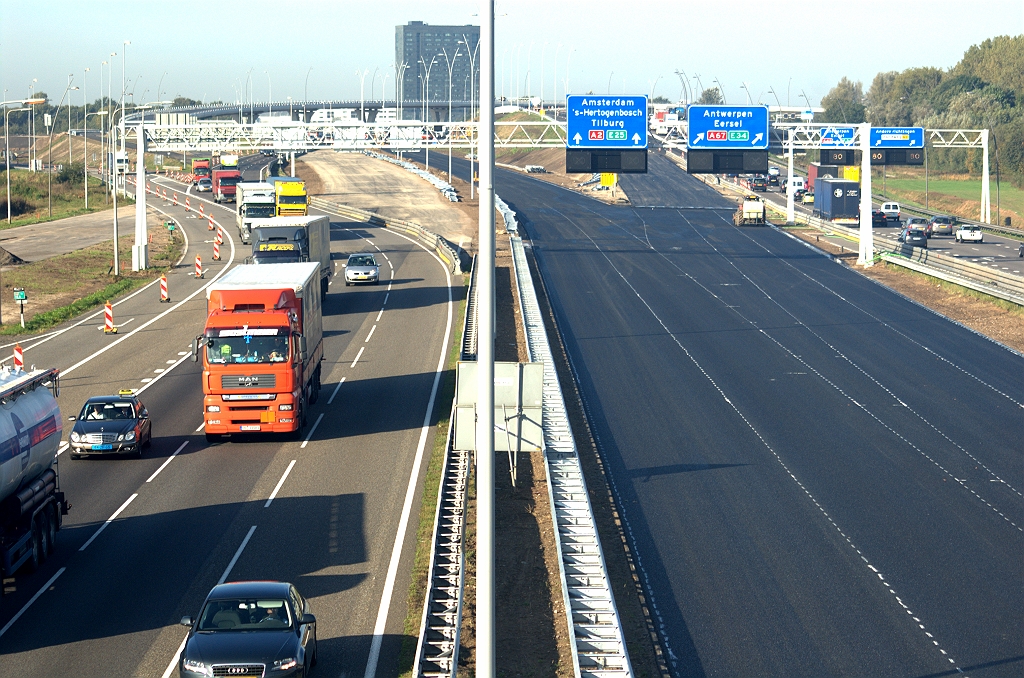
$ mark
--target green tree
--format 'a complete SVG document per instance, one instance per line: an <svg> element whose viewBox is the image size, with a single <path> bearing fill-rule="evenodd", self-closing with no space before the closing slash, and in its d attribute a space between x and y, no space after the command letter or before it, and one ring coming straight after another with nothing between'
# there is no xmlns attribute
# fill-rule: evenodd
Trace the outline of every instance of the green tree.
<svg viewBox="0 0 1024 678"><path fill-rule="evenodd" d="M696 103L707 105L712 105L723 104L724 100L721 93L717 87L716 87L703 90Z"/></svg>
<svg viewBox="0 0 1024 678"><path fill-rule="evenodd" d="M823 122L854 124L864 122L866 117L865 99L861 82L853 82L844 76L821 100L821 106L825 109L823 114L818 116L817 120Z"/></svg>

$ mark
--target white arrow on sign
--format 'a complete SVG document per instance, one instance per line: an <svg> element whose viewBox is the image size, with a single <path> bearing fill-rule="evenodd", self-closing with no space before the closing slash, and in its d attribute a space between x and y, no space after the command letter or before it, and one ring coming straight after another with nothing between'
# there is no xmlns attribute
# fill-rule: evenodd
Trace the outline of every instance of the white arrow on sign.
<svg viewBox="0 0 1024 678"><path fill-rule="evenodd" d="M579 144L582 138L580 134L578 132L574 135L573 139L576 145L580 145Z"/></svg>
<svg viewBox="0 0 1024 678"><path fill-rule="evenodd" d="M763 133L759 133L757 134L756 134L752 141L752 145L756 145L763 137Z"/></svg>
<svg viewBox="0 0 1024 678"><path fill-rule="evenodd" d="M638 133L634 133L634 135L632 138L634 144L638 144L641 140L641 138Z"/></svg>
<svg viewBox="0 0 1024 678"><path fill-rule="evenodd" d="M697 136L693 141L692 143L695 144L699 143L703 140L704 136L704 132L700 132Z"/></svg>

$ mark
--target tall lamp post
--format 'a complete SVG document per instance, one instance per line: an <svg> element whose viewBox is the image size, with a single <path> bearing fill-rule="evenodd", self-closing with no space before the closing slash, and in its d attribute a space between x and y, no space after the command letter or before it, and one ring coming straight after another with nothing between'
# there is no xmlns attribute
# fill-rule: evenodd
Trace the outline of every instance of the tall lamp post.
<svg viewBox="0 0 1024 678"><path fill-rule="evenodd" d="M146 111L169 102L155 101L138 106L141 113L137 134L137 151L136 208L136 218L135 241L132 251L132 261L133 271L140 271L148 268L148 245L146 177L146 170L144 158L145 152L145 132L144 127Z"/></svg>
<svg viewBox="0 0 1024 678"><path fill-rule="evenodd" d="M88 162L87 139L88 130L87 119L90 116L107 116L107 111L105 110L85 114L83 121L85 132L85 138L83 156L84 191L85 201L85 209L88 209ZM101 141L102 139L102 122L101 120ZM102 140L101 142L101 150L102 148Z"/></svg>
<svg viewBox="0 0 1024 678"><path fill-rule="evenodd" d="M421 58L420 63L426 67L426 75L424 89L424 100L425 122L429 122L429 98L430 94L429 87L429 78L432 67L436 62L436 54L432 59L429 65L426 65ZM428 130L425 147L425 167L429 172L429 150L432 130Z"/></svg>
<svg viewBox="0 0 1024 678"><path fill-rule="evenodd" d="M448 69L449 98L448 117L448 147L449 165L448 170L449 178L448 180L450 184L452 180L452 91L453 69L460 52L461 47L458 47L450 60L444 47L442 52L446 60L446 64Z"/></svg>
<svg viewBox="0 0 1024 678"><path fill-rule="evenodd" d="M48 216L52 218L52 137L55 124L50 126L48 136L48 163ZM56 109L58 112L63 102L64 98L71 89L75 90L80 89L76 86L72 87L69 80L68 86L67 86ZM52 122L56 123L56 119Z"/></svg>
<svg viewBox="0 0 1024 678"><path fill-rule="evenodd" d="M476 56L480 47L480 39L478 38L476 46L470 51L467 35L463 34L463 40L460 42L467 47L467 51L470 61L470 95L469 95L471 107L470 116L471 120L476 120L476 113L474 108L474 104L476 93L476 82L474 77L476 73ZM473 128L470 128L470 167L469 180L471 193L470 198L473 199L474 195L474 177ZM491 106L493 110L493 102Z"/></svg>
<svg viewBox="0 0 1024 678"><path fill-rule="evenodd" d="M7 198L7 221L10 225L12 217L11 207L10 178L10 160L9 137L9 113L17 111L24 111L31 110L31 105L40 103L44 103L44 99L30 99L24 100L5 101L1 104L5 107L4 115L5 119L5 162L6 176ZM10 109L6 109L6 105L10 103L23 104L29 104L29 106Z"/></svg>
<svg viewBox="0 0 1024 678"><path fill-rule="evenodd" d="M727 101L724 90L724 86L721 83L716 77L712 81L718 84L720 93L722 97L723 104L727 104Z"/></svg>
<svg viewBox="0 0 1024 678"><path fill-rule="evenodd" d="M272 88L271 77L268 71L264 71L268 78L268 104L269 108L268 113L268 117L272 117Z"/></svg>
<svg viewBox="0 0 1024 678"><path fill-rule="evenodd" d="M357 68L355 75L360 78L360 119L361 123L365 123L364 100L364 90L365 76L370 72L365 68L361 75ZM372 86L372 80L371 82L371 88ZM371 97L372 99L372 92Z"/></svg>
<svg viewBox="0 0 1024 678"><path fill-rule="evenodd" d="M303 115L303 122L306 122L306 109L308 98L308 79L311 72L314 66L310 66L305 77L304 90Z"/></svg>

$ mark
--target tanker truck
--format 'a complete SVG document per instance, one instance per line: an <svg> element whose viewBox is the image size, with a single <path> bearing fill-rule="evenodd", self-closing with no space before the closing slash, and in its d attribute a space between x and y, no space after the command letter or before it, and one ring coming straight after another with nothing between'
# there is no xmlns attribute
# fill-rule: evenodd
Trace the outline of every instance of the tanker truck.
<svg viewBox="0 0 1024 678"><path fill-rule="evenodd" d="M70 507L59 487L56 460L63 429L60 412L55 397L59 392L59 373L57 369L23 371L4 368L0 373L0 457L0 577L10 577L25 564L35 570L53 550L57 533Z"/></svg>

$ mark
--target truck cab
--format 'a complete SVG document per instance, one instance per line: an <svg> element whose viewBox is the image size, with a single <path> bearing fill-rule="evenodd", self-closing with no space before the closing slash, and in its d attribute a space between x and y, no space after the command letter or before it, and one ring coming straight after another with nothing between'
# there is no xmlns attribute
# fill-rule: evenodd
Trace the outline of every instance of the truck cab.
<svg viewBox="0 0 1024 678"><path fill-rule="evenodd" d="M234 202L236 195L236 188L242 177L241 173L236 169L221 169L219 168L212 171L212 191L215 202L219 203L230 200Z"/></svg>

